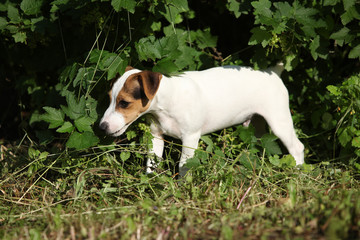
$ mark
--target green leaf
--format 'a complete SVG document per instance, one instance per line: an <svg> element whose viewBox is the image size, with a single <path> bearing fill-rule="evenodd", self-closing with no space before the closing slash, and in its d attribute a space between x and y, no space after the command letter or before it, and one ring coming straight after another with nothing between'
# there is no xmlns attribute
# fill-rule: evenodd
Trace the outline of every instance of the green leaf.
<svg viewBox="0 0 360 240"><path fill-rule="evenodd" d="M293 70L297 65L299 61L296 54L295 54L290 53L286 55L285 60L285 67L284 65L285 70L289 72Z"/></svg>
<svg viewBox="0 0 360 240"><path fill-rule="evenodd" d="M28 149L28 154L29 158L34 159L35 159L40 155L40 151L35 149L31 147Z"/></svg>
<svg viewBox="0 0 360 240"><path fill-rule="evenodd" d="M331 85L329 85L326 87L328 91L332 94L336 96L338 96L342 93L341 92L338 87Z"/></svg>
<svg viewBox="0 0 360 240"><path fill-rule="evenodd" d="M6 19L2 17L0 17L0 30L2 30L6 27L8 23Z"/></svg>
<svg viewBox="0 0 360 240"><path fill-rule="evenodd" d="M72 133L65 145L69 148L74 148L78 150L79 150L91 147L99 143L99 138L92 132L88 132L80 133L76 131Z"/></svg>
<svg viewBox="0 0 360 240"><path fill-rule="evenodd" d="M270 18L272 17L272 13L270 9L272 4L271 5L271 1L267 0L260 0L258 1L253 1L252 0L251 5L255 8L254 15L261 15Z"/></svg>
<svg viewBox="0 0 360 240"><path fill-rule="evenodd" d="M326 59L328 57L329 51L328 49L329 45L329 41L325 40L327 39L320 38L319 34L314 40L315 44L313 47L315 47L315 46L317 47L312 49L317 56L323 59ZM310 47L311 49L311 45L310 43Z"/></svg>
<svg viewBox="0 0 360 240"><path fill-rule="evenodd" d="M322 122L321 123L321 127L324 129L330 129L332 127L332 123L333 117L330 113L327 112L323 113L323 114L321 118Z"/></svg>
<svg viewBox="0 0 360 240"><path fill-rule="evenodd" d="M117 55L112 57L111 57L107 59L107 61L111 61L111 63L108 68L108 72L107 79L113 79L116 75L118 73L122 73L125 71L127 64L128 66L128 61L121 58L121 57Z"/></svg>
<svg viewBox="0 0 360 240"><path fill-rule="evenodd" d="M30 125L34 124L33 123L42 121L41 117L42 113L41 115L38 111L34 111L31 116L29 122Z"/></svg>
<svg viewBox="0 0 360 240"><path fill-rule="evenodd" d="M187 0L174 0L170 1L167 1L162 11L161 9L160 12L166 19L169 23L176 24L181 23L183 20L181 13L188 11L189 11Z"/></svg>
<svg viewBox="0 0 360 240"><path fill-rule="evenodd" d="M352 59L356 58L360 58L360 44L356 46L349 52L349 53L348 57Z"/></svg>
<svg viewBox="0 0 360 240"><path fill-rule="evenodd" d="M55 128L60 126L63 125L64 121L64 114L61 110L50 107L43 107L43 108L46 112L45 114L41 115L41 119L49 123L49 128Z"/></svg>
<svg viewBox="0 0 360 240"><path fill-rule="evenodd" d="M324 0L324 6L334 6L339 2L342 0Z"/></svg>
<svg viewBox="0 0 360 240"><path fill-rule="evenodd" d="M179 45L178 40L178 36L177 38L176 34L171 34L173 35L167 36L162 38L158 41L159 45L160 52L162 57L165 57L175 59L180 55L181 55L181 53L178 49Z"/></svg>
<svg viewBox="0 0 360 240"><path fill-rule="evenodd" d="M189 11L188 3L187 0L171 0L173 1L169 1L169 5L174 7L178 9L183 12L188 11Z"/></svg>
<svg viewBox="0 0 360 240"><path fill-rule="evenodd" d="M100 62L101 59L109 54L111 54L108 51L104 50L97 49L93 49L90 53L89 58L89 62L92 63L96 63Z"/></svg>
<svg viewBox="0 0 360 240"><path fill-rule="evenodd" d="M161 29L161 24L162 26L161 22L152 22L151 27L151 28L154 32L162 30Z"/></svg>
<svg viewBox="0 0 360 240"><path fill-rule="evenodd" d="M51 2L51 6L52 6L50 10L51 13L55 13L56 12L60 9L60 10L64 10L68 9L71 5L68 3L73 0L54 0Z"/></svg>
<svg viewBox="0 0 360 240"><path fill-rule="evenodd" d="M130 140L136 137L137 135L137 133L133 130L129 130L125 132L126 135L128 140Z"/></svg>
<svg viewBox="0 0 360 240"><path fill-rule="evenodd" d="M358 148L360 148L360 137L354 137L352 141L352 146Z"/></svg>
<svg viewBox="0 0 360 240"><path fill-rule="evenodd" d="M264 134L266 135L262 136L261 141L262 145L265 149L267 153L272 154L281 154L282 152L277 142L276 143L277 138L275 135L269 134Z"/></svg>
<svg viewBox="0 0 360 240"><path fill-rule="evenodd" d="M200 160L196 157L192 157L192 158L187 159L186 164L184 166L190 169L192 168L196 168L200 166L201 164Z"/></svg>
<svg viewBox="0 0 360 240"><path fill-rule="evenodd" d="M74 92L66 91L64 94L66 97L67 106L65 106L61 105L61 109L63 110L65 114L73 120L75 120L85 115L86 114L85 109L86 111L86 103L85 98L83 95L78 102L75 97Z"/></svg>
<svg viewBox="0 0 360 240"><path fill-rule="evenodd" d="M345 147L352 139L351 135L350 135L348 130L346 127L340 134L338 137L339 141L340 141L341 145Z"/></svg>
<svg viewBox="0 0 360 240"><path fill-rule="evenodd" d="M275 2L274 4L275 8L277 8L279 12L279 16L282 18L287 17L289 18L290 17L293 15L293 9L289 3L287 2Z"/></svg>
<svg viewBox="0 0 360 240"><path fill-rule="evenodd" d="M241 15L241 13L239 9L240 9L240 2L239 2L236 0L228 0L228 4L227 7L229 11L233 12L236 18L239 18Z"/></svg>
<svg viewBox="0 0 360 240"><path fill-rule="evenodd" d="M358 10L358 6L356 5L352 5L354 6L351 6L340 16L342 24L345 25L352 21L354 19L360 20L360 14Z"/></svg>
<svg viewBox="0 0 360 240"><path fill-rule="evenodd" d="M328 54L326 46L321 45L326 43L324 41L320 41L320 37L321 36L317 35L310 44L309 48L312 56L314 60L317 60L318 57L320 57L324 59L326 58Z"/></svg>
<svg viewBox="0 0 360 240"><path fill-rule="evenodd" d="M188 67L189 70L194 70L196 67L196 62L199 57L201 54L201 52L196 50L197 49L190 47L186 46L182 46L178 49L183 53L178 57L177 57L175 61L176 67L177 65L179 69L178 70L184 69L184 68Z"/></svg>
<svg viewBox="0 0 360 240"><path fill-rule="evenodd" d="M60 82L65 83L69 80L72 81L75 77L77 74L78 70L78 66L77 62L65 67L64 69L60 74L59 78Z"/></svg>
<svg viewBox="0 0 360 240"><path fill-rule="evenodd" d="M8 18L9 18L11 23L19 23L21 19L19 13L18 9L14 7L10 4L8 6Z"/></svg>
<svg viewBox="0 0 360 240"><path fill-rule="evenodd" d="M47 151L43 152L42 152L39 157L39 160L43 160L42 161L46 159L49 154L49 152L45 152Z"/></svg>
<svg viewBox="0 0 360 240"><path fill-rule="evenodd" d="M128 10L129 12L134 13L135 11L136 1L134 0L112 0L111 3L111 4L115 10L115 11L119 12L122 9Z"/></svg>
<svg viewBox="0 0 360 240"><path fill-rule="evenodd" d="M219 165L223 166L227 163L224 160L226 157L223 151L219 149L216 149L214 152L213 158L216 159L217 159L217 161L221 164Z"/></svg>
<svg viewBox="0 0 360 240"><path fill-rule="evenodd" d="M138 53L140 60L146 60L150 59L154 61L157 59L168 58L166 59L173 62L181 55L181 51L178 50L179 46L178 42L178 38L175 33L171 35L167 36L160 39L156 39L152 36L145 38L140 39L138 43L134 44ZM173 70L169 70L170 72ZM170 63L165 63L168 64Z"/></svg>
<svg viewBox="0 0 360 240"><path fill-rule="evenodd" d="M306 25L311 24L315 26L316 24L316 20L312 17L318 13L318 10L317 10L313 8L306 8L295 3L294 2L295 14L295 20L304 25Z"/></svg>
<svg viewBox="0 0 360 240"><path fill-rule="evenodd" d="M274 165L275 166L279 167L281 166L281 162L279 156L277 155L273 155L275 156L270 156L269 159L270 163Z"/></svg>
<svg viewBox="0 0 360 240"><path fill-rule="evenodd" d="M179 69L178 68L176 64L175 64L173 59L171 59L165 58L167 59L163 59L157 62L155 66L154 66L152 70L155 72L160 72L166 75L170 75L172 73L177 73Z"/></svg>
<svg viewBox="0 0 360 240"><path fill-rule="evenodd" d="M350 29L346 28L348 27L343 27L343 28L336 32L331 34L330 37L330 39L341 40L347 39L346 38L349 33Z"/></svg>
<svg viewBox="0 0 360 240"><path fill-rule="evenodd" d="M250 39L248 44L250 45L254 45L261 44L263 48L264 47L267 46L272 37L272 36L269 32L269 31L262 29L259 27L255 27L257 28L253 28L251 31L253 34Z"/></svg>
<svg viewBox="0 0 360 240"><path fill-rule="evenodd" d="M21 10L23 10L26 15L35 15L39 13L40 13L43 2L43 0L23 0L20 5Z"/></svg>
<svg viewBox="0 0 360 240"><path fill-rule="evenodd" d="M79 69L77 74L73 82L73 87L80 85L85 88L90 84L93 79L95 71L96 71L94 67L85 67Z"/></svg>
<svg viewBox="0 0 360 240"><path fill-rule="evenodd" d="M90 96L86 99L85 105L88 118L89 116L94 122L96 121L98 117L97 108L97 101Z"/></svg>
<svg viewBox="0 0 360 240"><path fill-rule="evenodd" d="M94 120L88 117L84 116L75 120L74 123L79 132L83 132L87 132L85 131L91 132L93 131L91 126L94 122Z"/></svg>
<svg viewBox="0 0 360 240"><path fill-rule="evenodd" d="M293 156L289 154L288 154L284 156L280 159L280 160L282 164L283 167L294 167L296 166L296 162Z"/></svg>
<svg viewBox="0 0 360 240"><path fill-rule="evenodd" d="M212 139L208 136L203 136L202 135L201 140L203 140L207 145L206 151L208 152L212 152L213 148L213 144L214 146Z"/></svg>
<svg viewBox="0 0 360 240"><path fill-rule="evenodd" d="M155 42L156 40L154 36L150 36L150 37L140 39L135 45L139 58L139 60L146 60L151 59L155 61L156 59L160 59L161 57L160 49L159 48L159 44Z"/></svg>
<svg viewBox="0 0 360 240"><path fill-rule="evenodd" d="M247 128L246 128L241 125L239 125L236 130L236 134L239 136L242 141L248 144L249 144L253 143L257 141L256 137L254 136L255 132L254 128L251 126L250 126Z"/></svg>
<svg viewBox="0 0 360 240"><path fill-rule="evenodd" d="M240 163L246 168L250 170L252 170L256 169L260 167L260 163L258 158L253 154L251 154L247 152L242 152L239 159Z"/></svg>
<svg viewBox="0 0 360 240"><path fill-rule="evenodd" d="M66 121L61 127L56 130L56 132L63 133L71 133L74 129L74 128L73 124L67 121Z"/></svg>
<svg viewBox="0 0 360 240"><path fill-rule="evenodd" d="M315 30L317 28L324 28L327 26L325 21L320 18L316 20L315 16L319 11L313 8L306 8L302 6L297 2L295 2L293 7L295 10L294 15L295 19L298 23L302 25L301 28L305 34L306 37L313 38L317 36L319 36L318 35Z"/></svg>
<svg viewBox="0 0 360 240"><path fill-rule="evenodd" d="M130 158L131 154L129 151L122 151L120 154L120 159L124 162Z"/></svg>
<svg viewBox="0 0 360 240"><path fill-rule="evenodd" d="M201 30L197 30L192 37L194 37L196 42L197 42L199 48L203 49L209 47L216 47L217 42L217 38L216 36L212 36L210 32L210 30L209 28L202 31Z"/></svg>
<svg viewBox="0 0 360 240"><path fill-rule="evenodd" d="M344 7L345 11L347 11L352 7L355 5L356 1L357 0L343 0Z"/></svg>
<svg viewBox="0 0 360 240"><path fill-rule="evenodd" d="M26 42L27 36L25 32L18 32L14 34L13 33L13 37L15 41L15 42L19 42L24 43Z"/></svg>

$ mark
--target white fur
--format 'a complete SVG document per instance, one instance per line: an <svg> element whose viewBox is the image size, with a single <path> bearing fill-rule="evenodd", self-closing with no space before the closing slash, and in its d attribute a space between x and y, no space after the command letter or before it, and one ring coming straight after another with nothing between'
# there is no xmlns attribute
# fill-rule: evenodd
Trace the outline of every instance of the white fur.
<svg viewBox="0 0 360 240"><path fill-rule="evenodd" d="M273 131L282 141L296 161L298 165L304 163L303 145L296 137L289 107L288 91L279 77L279 68L270 68L264 71L256 71L248 67L227 66L213 68L203 71L190 71L174 77L162 77L159 88L146 113L152 114L154 120L151 124L151 131L154 136L152 153L161 158L164 145L162 135L168 135L182 140L183 148L179 166L181 176L187 171L184 167L186 160L194 155L194 151L197 147L200 136L231 126L249 121L255 113L263 116ZM108 122L113 133L117 136L123 133L126 129L121 116L117 116L115 112L115 103L116 95L121 89L128 76L140 70L132 70L125 73L115 84L112 91L113 99L101 122ZM156 165L155 161L150 158L147 164L147 172L151 172Z"/></svg>

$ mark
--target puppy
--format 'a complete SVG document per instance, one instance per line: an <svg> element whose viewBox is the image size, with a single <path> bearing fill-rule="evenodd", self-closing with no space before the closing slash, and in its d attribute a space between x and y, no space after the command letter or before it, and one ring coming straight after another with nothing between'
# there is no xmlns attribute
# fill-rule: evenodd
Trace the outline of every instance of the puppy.
<svg viewBox="0 0 360 240"><path fill-rule="evenodd" d="M247 126L251 118L255 114L260 115L265 119L272 130L284 144L290 153L295 158L297 166L304 163L304 146L296 137L290 112L288 92L279 76L283 69L283 65L279 64L274 67L261 71L257 71L247 67L231 66L217 67L202 71L189 71L173 77L167 77L159 73L148 71L143 71L129 67L123 75L117 79L110 92L110 104L100 122L100 128L110 135L118 136L124 133L130 124L144 114L150 114L153 120L150 126L151 132L154 137L152 141L153 148L149 151L161 159L164 146L163 135L167 135L181 140L183 146L179 166L179 171L182 176L186 173L185 162L192 157L197 146L200 136L228 127L242 123ZM151 173L156 166L154 159L150 157L147 162L147 173Z"/></svg>

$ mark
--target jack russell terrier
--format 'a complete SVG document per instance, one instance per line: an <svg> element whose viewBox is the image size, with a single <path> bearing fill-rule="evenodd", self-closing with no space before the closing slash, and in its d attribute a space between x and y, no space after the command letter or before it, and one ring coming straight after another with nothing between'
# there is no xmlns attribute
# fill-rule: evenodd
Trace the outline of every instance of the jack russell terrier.
<svg viewBox="0 0 360 240"><path fill-rule="evenodd" d="M275 134L283 143L299 165L304 164L304 146L296 136L289 107L288 91L279 77L284 68L281 63L266 70L258 71L247 67L231 66L217 67L202 71L188 71L177 76L167 77L159 73L148 71L142 71L128 66L123 75L117 79L109 93L110 97L110 104L100 122L100 128L110 135L119 136L138 118L147 113L151 114L153 118L150 128L153 137L152 142L153 148L149 151L161 159L164 146L163 135L167 135L181 140L183 145L179 166L179 171L181 176L185 175L187 169L184 165L187 159L193 157L195 150L198 146L200 136L235 125L242 123L248 125L253 114L262 115ZM150 156L147 162L147 173L151 173L158 163Z"/></svg>

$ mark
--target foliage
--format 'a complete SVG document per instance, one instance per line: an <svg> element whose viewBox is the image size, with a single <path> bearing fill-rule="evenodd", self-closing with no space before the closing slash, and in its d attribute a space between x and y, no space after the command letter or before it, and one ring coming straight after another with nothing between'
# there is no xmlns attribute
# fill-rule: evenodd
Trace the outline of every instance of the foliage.
<svg viewBox="0 0 360 240"><path fill-rule="evenodd" d="M354 75L342 83L341 86L337 86L329 85L327 88L330 92L334 103L338 106L338 122L336 132L341 145L347 149L351 151L355 147L355 154L360 157L360 122L356 116L360 109L360 102L359 98L360 94L360 75L356 76Z"/></svg>
<svg viewBox="0 0 360 240"><path fill-rule="evenodd" d="M235 16L231 21L252 15L253 22L247 34L249 46L253 46L249 52L248 57L242 57L236 53L224 58L219 50L227 52L229 47L220 44L213 32L219 31L219 24L197 18L197 13L202 14L198 5L182 0L169 2L165 1L70 1L60 1L24 0L19 3L11 1L0 4L0 30L3 37L4 56L8 57L9 64L0 71L11 83L4 88L14 85L22 100L19 109L26 116L33 114L29 122L41 143L48 144L58 139L66 141L66 146L70 148L83 149L96 145L102 139L93 128L106 104L104 92L100 90L106 88L106 80L110 80L118 73L122 73L128 64L141 68L147 68L167 74L172 74L186 70L196 70L218 65L244 63L251 64L258 68L264 68L275 61L281 60L285 62L285 67L289 72L283 77L288 84L293 97L292 101L297 123L305 133L309 129L335 131L337 115L332 112L334 108L330 97L324 89L327 85L337 85L344 78L356 73L353 68L352 72L341 70L342 66L357 66L351 59L359 59L359 28L358 21L360 17L355 1L335 1L313 2L287 1L272 2L267 0L253 1L229 1L225 3L216 2L217 10L210 8L211 3L205 1L201 7L215 12L227 11ZM312 109L307 108L307 102L325 102L323 105ZM39 121L45 121L53 131L45 130ZM344 132L339 146L335 144L335 148L344 147ZM70 30L74 27L80 31L81 39L76 32ZM334 144L329 143L327 148L334 148ZM64 56L63 60L54 56ZM3 123L10 118L2 118ZM310 58L317 61L311 64ZM330 149L321 149L326 153ZM62 69L58 73L54 69Z"/></svg>
<svg viewBox="0 0 360 240"><path fill-rule="evenodd" d="M0 173L1 204L0 217L0 238L5 239L22 239L93 238L99 239L162 238L177 239L200 238L235 239L314 238L356 239L360 237L359 176L347 167L340 164L323 163L316 165L306 165L310 168L306 171L290 167L275 167L262 159L256 159L262 164L253 169L235 163L229 158L217 157L223 161L210 161L202 163L203 168L198 168L182 179L177 179L170 170L162 170L153 175L144 175L144 167L126 157L118 158L116 148L109 149L101 155L93 154L78 156L76 161L63 154L49 154L45 152L21 146L1 152L6 159ZM11 173L6 172L22 161L29 163L25 169L22 164ZM135 155L138 148L125 147L131 155ZM207 148L212 147L207 138L203 138ZM68 163L61 164L66 158ZM231 144L229 148L237 148Z"/></svg>
<svg viewBox="0 0 360 240"><path fill-rule="evenodd" d="M298 1L288 2L272 2L268 0L261 0L259 1L254 1L250 4L254 7L255 23L258 27L254 27L251 31L253 34L249 41L249 45L257 45L267 49L267 55L275 49L280 48L282 52L286 54L286 69L290 71L300 63L301 52L305 50L310 52L311 56L315 61L319 58L328 59L330 54L330 40L335 40L334 46L348 46L348 58L360 58L360 42L358 39L358 33L360 16L355 1L325 1L311 2L302 4ZM340 16L341 22L335 22L332 15ZM255 63L260 60L255 58Z"/></svg>
<svg viewBox="0 0 360 240"><path fill-rule="evenodd" d="M8 0L0 4L0 101L4 104L0 118L1 170L0 191L3 196L0 213L0 236L5 239L32 238L61 238L63 233L76 238L133 238L146 235L152 238L203 238L207 236L223 239L265 237L271 238L301 236L312 238L335 236L339 238L359 238L358 174L360 170L359 157L360 128L358 118L359 108L360 10L355 0L292 1L246 0L211 1L121 0ZM117 142L99 132L97 124L108 104L107 92L112 79L129 65L170 75L189 70L200 70L215 66L230 65L243 65L263 69L280 61L284 61L286 72L281 76L290 93L290 104L297 133L306 148L306 161L317 165L304 165L301 170L295 168L293 159L271 133L257 140L252 127L236 126L201 138L200 146L195 156L186 163L192 169L185 179L177 180L176 176L180 145L172 139L166 139L167 145L163 162L154 176L143 175L150 137L148 127L141 118Z"/></svg>

